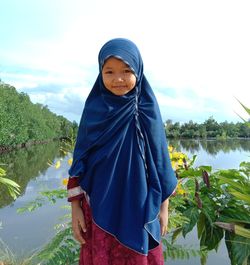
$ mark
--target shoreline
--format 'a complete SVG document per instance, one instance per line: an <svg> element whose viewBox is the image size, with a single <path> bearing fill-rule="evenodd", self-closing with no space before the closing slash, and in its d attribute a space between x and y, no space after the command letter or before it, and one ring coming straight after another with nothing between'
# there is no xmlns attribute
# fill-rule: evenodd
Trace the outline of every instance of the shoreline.
<svg viewBox="0 0 250 265"><path fill-rule="evenodd" d="M65 137L61 137L59 138L55 138L47 140L28 141L27 143L24 143L13 146L3 146L5 145L0 146L0 154L7 153L16 150L24 148L27 148L34 145L42 144L46 144L50 142L65 139ZM202 140L211 141L215 141L213 140L220 141L239 140L250 140L250 138L246 137L239 137L231 138L219 139L215 137L213 138L177 138L167 137L168 142L169 141L178 140L184 141L182 140L195 141L204 141Z"/></svg>
<svg viewBox="0 0 250 265"><path fill-rule="evenodd" d="M55 138L53 139L45 140L29 141L29 142L16 145L12 146L0 146L0 154L7 153L12 151L17 150L24 148L27 148L34 145L43 144L49 144L47 143L54 141L62 139L60 138Z"/></svg>

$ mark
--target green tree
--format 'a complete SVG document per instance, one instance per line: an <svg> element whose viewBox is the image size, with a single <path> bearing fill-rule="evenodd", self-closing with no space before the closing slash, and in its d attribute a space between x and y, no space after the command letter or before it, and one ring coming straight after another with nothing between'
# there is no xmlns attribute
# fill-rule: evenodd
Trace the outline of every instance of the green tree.
<svg viewBox="0 0 250 265"><path fill-rule="evenodd" d="M72 123L62 116L59 116L51 112L48 108L48 106L44 106L40 104L33 104L27 94L23 93L18 93L15 88L0 81L0 149L5 147L16 146L21 146L30 143L50 140L55 139L59 139L63 137L67 137L72 129L76 131L76 123Z"/></svg>
<svg viewBox="0 0 250 265"><path fill-rule="evenodd" d="M218 123L213 117L208 117L210 118L203 123L203 124L206 128L207 133L207 137L210 138L210 137L212 138L218 136L216 135L221 135L222 131L220 128L219 124Z"/></svg>

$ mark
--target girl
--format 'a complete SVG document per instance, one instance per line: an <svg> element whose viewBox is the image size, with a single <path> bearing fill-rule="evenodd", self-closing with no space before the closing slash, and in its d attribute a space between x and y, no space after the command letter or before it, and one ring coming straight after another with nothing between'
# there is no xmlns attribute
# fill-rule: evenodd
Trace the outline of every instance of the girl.
<svg viewBox="0 0 250 265"><path fill-rule="evenodd" d="M169 157L163 125L158 105L153 92L143 73L143 62L139 51L134 43L126 39L119 38L108 41L101 49L99 53L99 75L86 101L79 127L78 135L73 157L73 163L69 171L68 198L72 206L72 224L74 236L82 245L79 264L84 265L128 265L132 264L145 265L160 265L164 264L161 242L161 236L166 235L168 220L168 199L175 189L177 182Z"/></svg>

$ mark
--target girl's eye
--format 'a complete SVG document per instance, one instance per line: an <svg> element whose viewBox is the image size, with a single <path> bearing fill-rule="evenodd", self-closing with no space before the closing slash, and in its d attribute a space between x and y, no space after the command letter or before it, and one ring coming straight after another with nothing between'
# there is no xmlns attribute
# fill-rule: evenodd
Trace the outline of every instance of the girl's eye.
<svg viewBox="0 0 250 265"><path fill-rule="evenodd" d="M125 73L131 73L133 72L129 69L125 69L124 72Z"/></svg>
<svg viewBox="0 0 250 265"><path fill-rule="evenodd" d="M105 71L105 74L112 74L113 73L110 69L109 71Z"/></svg>

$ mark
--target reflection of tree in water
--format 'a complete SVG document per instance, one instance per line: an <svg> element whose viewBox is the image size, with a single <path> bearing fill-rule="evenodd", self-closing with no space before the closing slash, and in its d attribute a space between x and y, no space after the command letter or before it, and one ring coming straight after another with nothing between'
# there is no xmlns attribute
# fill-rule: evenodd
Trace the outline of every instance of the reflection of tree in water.
<svg viewBox="0 0 250 265"><path fill-rule="evenodd" d="M169 141L169 145L172 145L177 151L181 151L185 152L189 151L193 153L194 153L200 150L199 141L200 140L182 140L170 139Z"/></svg>
<svg viewBox="0 0 250 265"><path fill-rule="evenodd" d="M223 149L223 143L221 141L209 140L207 142L203 141L201 142L201 146L207 153L211 155L215 155L220 151Z"/></svg>
<svg viewBox="0 0 250 265"><path fill-rule="evenodd" d="M172 145L179 151L195 153L203 149L204 150L209 154L211 155L215 155L221 151L225 153L228 153L234 151L240 151L249 152L250 150L250 140L248 139L235 139L221 140L223 141L217 140L172 140L172 138L169 142L171 146Z"/></svg>
<svg viewBox="0 0 250 265"><path fill-rule="evenodd" d="M180 141L176 139L171 139L168 141L168 145L171 146L173 146L177 151L181 151L181 148Z"/></svg>
<svg viewBox="0 0 250 265"><path fill-rule="evenodd" d="M245 140L241 147L243 151L249 151L250 149L250 141L248 140L249 141Z"/></svg>
<svg viewBox="0 0 250 265"><path fill-rule="evenodd" d="M221 151L225 153L228 153L234 151L250 151L250 142L249 140L239 139L228 139L230 140L220 141L215 140L207 141L201 141L201 145L204 150L206 150L207 153L214 155Z"/></svg>
<svg viewBox="0 0 250 265"><path fill-rule="evenodd" d="M35 178L39 175L44 173L49 167L48 162L49 160L53 161L55 158L60 156L59 146L59 142L51 142L48 144L38 145L30 147L26 149L21 149L10 152L5 154L1 154L0 160L0 164L5 164L4 168L7 174L7 177L17 182L20 186L20 196L24 194L28 183L31 179ZM9 195L6 189L0 186L0 208L8 205L14 201Z"/></svg>
<svg viewBox="0 0 250 265"><path fill-rule="evenodd" d="M200 145L198 140L180 140L180 144L185 151L191 151L189 152L194 153L200 150Z"/></svg>

